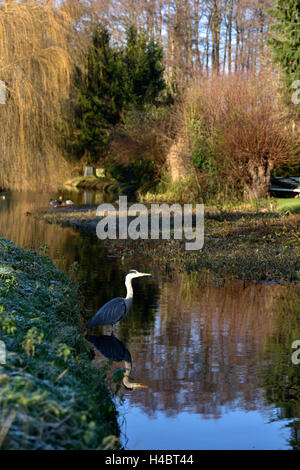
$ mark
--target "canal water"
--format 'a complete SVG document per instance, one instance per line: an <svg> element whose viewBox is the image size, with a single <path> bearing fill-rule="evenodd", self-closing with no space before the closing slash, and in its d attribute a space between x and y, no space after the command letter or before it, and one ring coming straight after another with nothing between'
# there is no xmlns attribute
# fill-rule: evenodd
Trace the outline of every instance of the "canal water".
<svg viewBox="0 0 300 470"><path fill-rule="evenodd" d="M123 384L116 398L124 449L300 449L300 366L292 362L292 342L299 328L300 308L300 287L261 283L244 283L239 281L199 282L197 273L164 275L151 259L136 259L135 265L130 265L120 256L109 257L102 243L95 235L87 235L36 219L32 215L37 208L48 206L50 198L58 194L9 193L0 202L0 234L21 246L49 253L55 264L80 283L84 307L82 321L83 327L103 303L114 297L125 295L124 277L130 268L155 274L152 278L141 278L134 281L135 298L129 315L115 330L115 336L110 336L110 327L92 331L90 339L95 351L95 364L101 367L109 362L110 375L126 366L131 375L126 388ZM65 194L80 203L98 203L93 194Z"/></svg>

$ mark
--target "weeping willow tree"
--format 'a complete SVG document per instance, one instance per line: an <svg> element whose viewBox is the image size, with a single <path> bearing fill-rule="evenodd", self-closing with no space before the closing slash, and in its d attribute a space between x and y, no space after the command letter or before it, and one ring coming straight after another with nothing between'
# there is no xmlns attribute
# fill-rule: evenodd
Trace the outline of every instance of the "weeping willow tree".
<svg viewBox="0 0 300 470"><path fill-rule="evenodd" d="M56 188L69 174L69 165L65 157L62 135L66 135L68 100L70 89L72 70L72 64L70 47L72 30L74 31L71 10L67 3L41 2L34 0L19 1L15 0L0 0L0 79L6 84L6 104L0 104L0 188L11 188L21 190L47 188Z"/></svg>

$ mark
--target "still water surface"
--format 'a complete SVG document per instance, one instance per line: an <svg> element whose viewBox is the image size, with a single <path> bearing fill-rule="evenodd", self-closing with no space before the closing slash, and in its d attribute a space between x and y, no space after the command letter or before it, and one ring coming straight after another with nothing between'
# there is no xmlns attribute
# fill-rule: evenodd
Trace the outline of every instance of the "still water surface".
<svg viewBox="0 0 300 470"><path fill-rule="evenodd" d="M10 193L0 203L0 234L23 247L45 250L47 244L51 258L56 264L80 283L83 296L85 313L82 321L84 325L100 306L113 297L125 295L124 277L130 268L154 273L153 277L134 280L135 299L130 314L115 330L115 338L110 338L110 327L93 331L91 340L95 348L95 363L100 366L107 363L107 358L114 359L113 368L131 366L130 381L141 385L135 389L122 388L123 401L117 398L123 445L127 449L300 449L300 367L291 363L291 343L299 329L300 292L298 286L286 287L277 285L231 281L201 284L195 275L182 275L164 276L150 258L138 259L135 266L130 266L120 257L108 257L102 242L92 235L83 235L70 229L39 221L27 213L47 204L52 194L24 194ZM78 203L95 202L92 195L72 194Z"/></svg>

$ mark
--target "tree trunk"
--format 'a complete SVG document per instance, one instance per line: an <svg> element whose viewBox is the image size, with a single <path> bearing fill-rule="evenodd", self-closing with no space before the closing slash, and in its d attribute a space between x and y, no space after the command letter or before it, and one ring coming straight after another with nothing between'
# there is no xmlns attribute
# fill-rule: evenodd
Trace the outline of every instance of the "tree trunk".
<svg viewBox="0 0 300 470"><path fill-rule="evenodd" d="M247 194L247 198L251 200L252 199L264 198L268 197L269 193L270 182L273 165L268 162L264 164L252 166L249 169L250 179L250 183L246 187Z"/></svg>
<svg viewBox="0 0 300 470"><path fill-rule="evenodd" d="M191 159L187 154L185 150L186 148L186 136L184 130L178 133L175 141L170 148L166 158L167 163L172 181L175 181L179 179L187 176L191 171L192 164Z"/></svg>
<svg viewBox="0 0 300 470"><path fill-rule="evenodd" d="M232 60L232 30L233 10L233 2L230 2L228 20L228 65L228 70L229 74L231 74Z"/></svg>

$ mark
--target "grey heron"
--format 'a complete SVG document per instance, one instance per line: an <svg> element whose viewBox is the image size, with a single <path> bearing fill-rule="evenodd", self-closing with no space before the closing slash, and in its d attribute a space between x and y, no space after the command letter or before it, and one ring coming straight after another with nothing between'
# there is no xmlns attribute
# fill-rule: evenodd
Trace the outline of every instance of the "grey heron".
<svg viewBox="0 0 300 470"><path fill-rule="evenodd" d="M141 273L135 270L130 270L125 279L125 284L127 291L126 298L117 297L109 301L101 307L88 324L87 327L89 329L99 325L113 325L120 321L123 317L127 315L129 311L132 304L133 298L133 294L132 279L139 277L146 276L151 276L151 274L145 273Z"/></svg>

